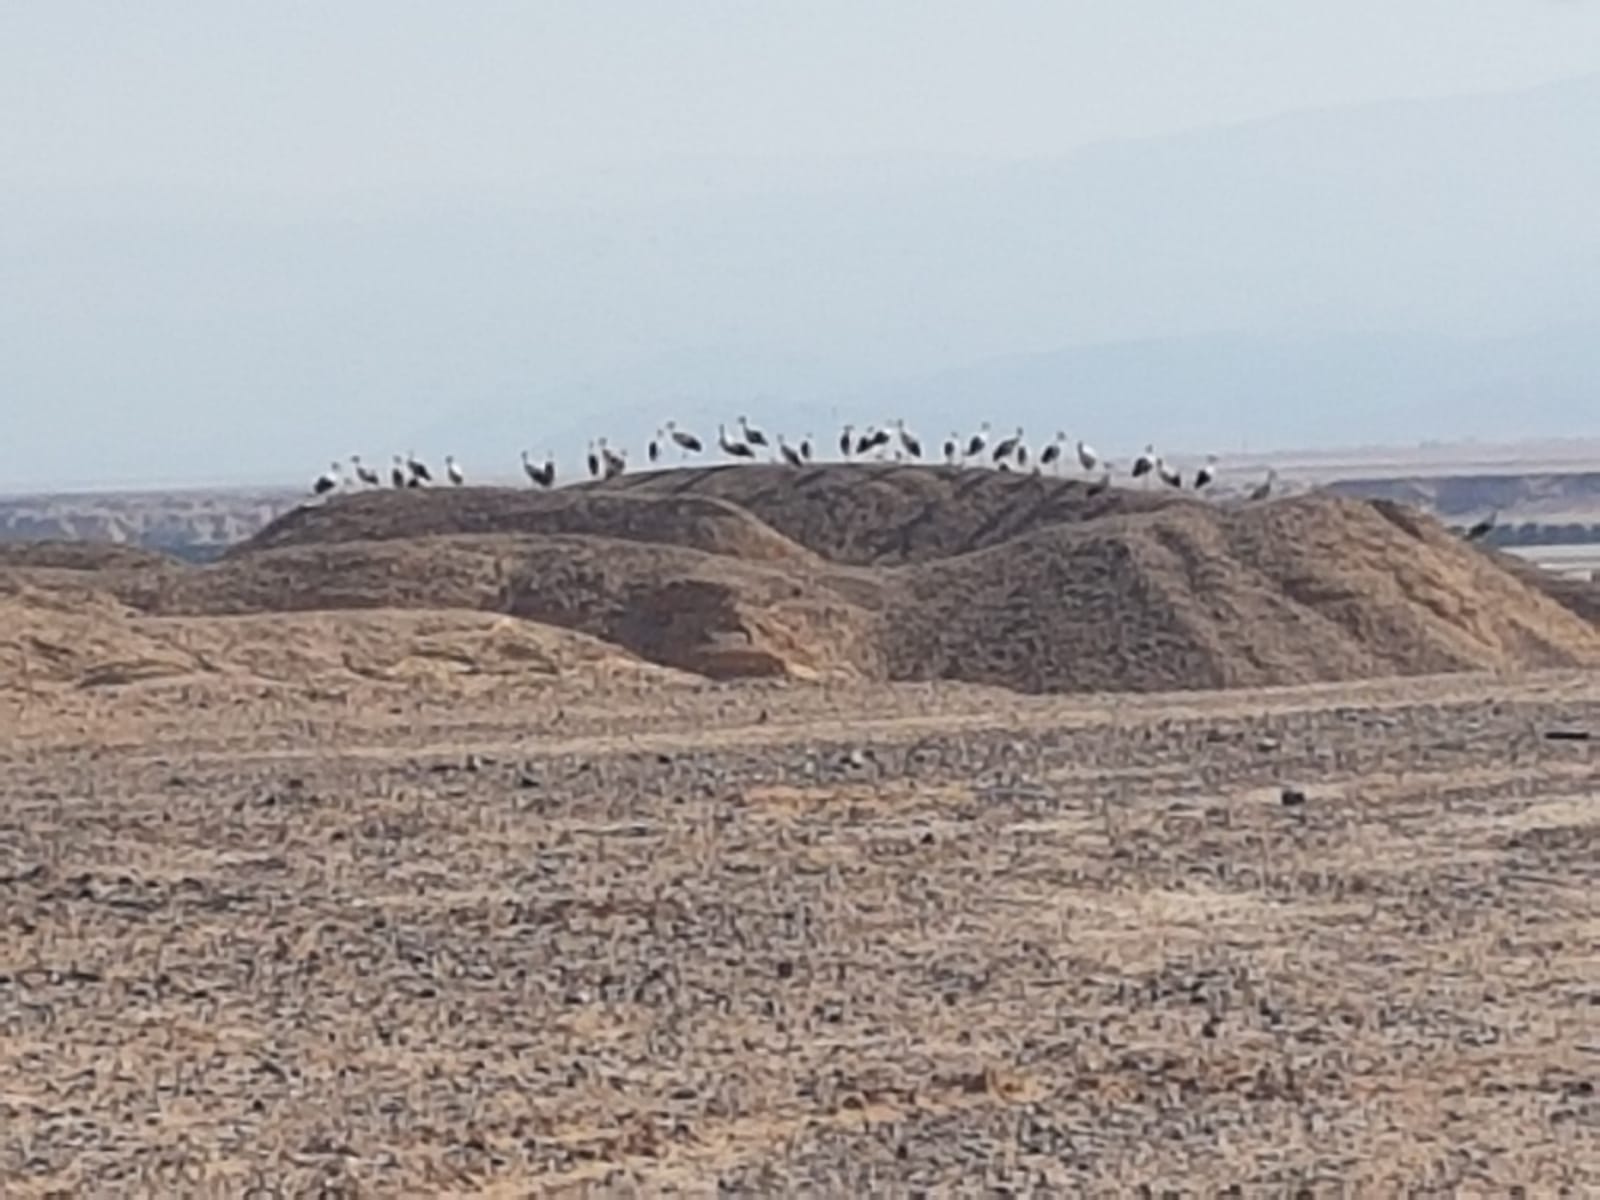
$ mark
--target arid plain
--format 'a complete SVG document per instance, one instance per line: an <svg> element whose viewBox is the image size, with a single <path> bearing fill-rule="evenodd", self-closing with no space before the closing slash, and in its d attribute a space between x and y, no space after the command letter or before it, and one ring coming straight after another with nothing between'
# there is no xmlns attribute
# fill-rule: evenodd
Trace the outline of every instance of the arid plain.
<svg viewBox="0 0 1600 1200"><path fill-rule="evenodd" d="M360 498L286 519L239 554L206 568L43 547L0 562L0 1173L7 1195L364 1195L1090 1193L1588 1193L1600 1187L1600 817L1600 663L1594 619L1419 515L1342 499L1201 505L1065 489L974 495L920 476L883 482L867 526L823 520L762 475L709 477L715 502L652 499L660 483L586 501L476 495ZM902 506L916 520L869 539ZM558 554L568 573L535 577Z"/></svg>

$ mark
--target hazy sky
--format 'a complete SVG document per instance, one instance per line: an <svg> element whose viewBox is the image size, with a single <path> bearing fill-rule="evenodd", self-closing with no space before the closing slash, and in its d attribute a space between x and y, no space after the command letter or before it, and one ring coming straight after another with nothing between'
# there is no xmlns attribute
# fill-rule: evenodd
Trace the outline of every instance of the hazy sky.
<svg viewBox="0 0 1600 1200"><path fill-rule="evenodd" d="M1387 98L1516 88L1600 68L1600 5L1577 0L1351 0L1310 6L1271 0L1010 0L860 0L513 3L380 0L223 2L7 0L0 12L0 170L10 182L308 194L402 186L442 192L494 184L537 192L550 176L587 168L639 165L662 155L869 155L911 153L1030 157L1058 154L1090 141L1163 132L1305 108Z"/></svg>
<svg viewBox="0 0 1600 1200"><path fill-rule="evenodd" d="M217 2L5 0L0 5L0 277L10 276L0 303L0 485L218 476L194 458L269 429L274 410L294 421L348 402L366 415L329 417L337 437L361 437L391 393L415 430L429 402L471 414L472 394L440 398L451 373L430 375L424 398L373 364L440 337L438 314L405 307L451 248L432 227L349 260L317 248L345 228L355 242L387 214L509 206L581 208L588 197L638 209L677 202L699 159L718 188L748 177L801 192L819 170L836 181L1002 160L1048 160L1094 142L1166 133L1320 107L1518 89L1600 70L1600 5L1582 0L1351 0L1310 6L1275 0L1009 0L861 0L512 3L381 0ZM719 312L720 281L677 264L671 279L632 289L598 282L548 352L568 372L603 372L693 348L660 314L689 303ZM333 293L380 263L383 332L368 334L342 301L350 362L327 339L329 311L309 303L303 329L272 300L282 292ZM204 274L224 253L205 251L202 267L172 265L246 215L252 266ZM319 445L300 466L277 447L241 463L292 479L327 458ZM633 360L598 328L609 310L641 313ZM861 358L833 362L798 333L781 344L848 380ZM536 390L538 353L471 383L492 390L520 371ZM968 349L1000 355L1040 347L983 333ZM129 313L165 313L131 340ZM744 334L731 324L713 340L737 349ZM210 330L201 354L181 331ZM142 429L150 444L136 457L127 440ZM274 353L297 366L274 375Z"/></svg>

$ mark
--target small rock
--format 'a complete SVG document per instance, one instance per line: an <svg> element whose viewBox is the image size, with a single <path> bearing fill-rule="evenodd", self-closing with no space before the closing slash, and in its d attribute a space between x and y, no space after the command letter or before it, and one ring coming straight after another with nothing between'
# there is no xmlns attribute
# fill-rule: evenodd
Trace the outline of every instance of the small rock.
<svg viewBox="0 0 1600 1200"><path fill-rule="evenodd" d="M1280 794L1280 803L1286 807L1294 807L1303 806L1307 800L1306 794L1303 790L1292 787L1284 787Z"/></svg>

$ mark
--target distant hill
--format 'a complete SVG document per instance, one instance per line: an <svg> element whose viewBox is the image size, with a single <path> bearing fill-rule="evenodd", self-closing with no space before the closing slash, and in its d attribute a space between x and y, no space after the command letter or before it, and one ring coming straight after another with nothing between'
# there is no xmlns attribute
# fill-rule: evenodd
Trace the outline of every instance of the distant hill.
<svg viewBox="0 0 1600 1200"><path fill-rule="evenodd" d="M227 547L252 536L275 517L293 507L301 498L279 490L226 489L213 491L181 490L156 492L47 494L0 497L0 544L56 541L98 543L144 548L195 561L207 561L220 555Z"/></svg>

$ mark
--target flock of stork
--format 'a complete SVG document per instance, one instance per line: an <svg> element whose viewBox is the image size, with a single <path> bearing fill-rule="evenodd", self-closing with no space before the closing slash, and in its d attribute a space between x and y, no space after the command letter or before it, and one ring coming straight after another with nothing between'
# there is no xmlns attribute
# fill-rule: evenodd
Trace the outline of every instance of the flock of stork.
<svg viewBox="0 0 1600 1200"><path fill-rule="evenodd" d="M1072 459L1085 475L1095 477L1088 487L1092 495L1110 486L1114 467L1082 439L1071 445L1063 432L1032 454L1020 426L1015 433L994 441L987 420L968 438L952 431L943 444L943 459L948 466L990 465L999 470L1027 470L1031 461L1035 472L1071 470ZM778 433L775 441L741 415L735 435L724 425L718 425L717 448L728 462L757 461L765 457L797 468L813 463L816 450L810 433L794 444ZM923 443L900 419L885 426L869 426L860 431L847 423L838 438L839 461L923 462ZM1156 481L1174 489L1206 490L1216 478L1216 457L1211 456L1187 479L1148 444L1130 465L1129 476L1147 486ZM312 492L319 497L346 488L382 488L386 482L380 472L352 454L347 475L344 464L336 462L313 483ZM681 462L706 452L706 444L698 437L668 420L647 443L646 456L651 465L675 450ZM614 448L604 436L589 442L586 465L590 479L610 480L628 470L627 450ZM386 483L394 488L420 488L435 482L429 467L414 454L393 456ZM549 454L536 463L526 450L521 451L522 470L534 486L547 489L556 485L556 460ZM465 484L465 472L453 455L444 456L444 480L455 487ZM1252 500L1266 500L1276 480L1272 472L1249 493Z"/></svg>

